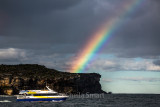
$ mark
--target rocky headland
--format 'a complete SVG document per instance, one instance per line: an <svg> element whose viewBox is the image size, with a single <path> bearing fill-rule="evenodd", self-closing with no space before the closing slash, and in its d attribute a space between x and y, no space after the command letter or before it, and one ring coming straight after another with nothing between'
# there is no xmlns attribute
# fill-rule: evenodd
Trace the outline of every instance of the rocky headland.
<svg viewBox="0 0 160 107"><path fill-rule="evenodd" d="M21 64L17 65L0 65L0 95L11 95L18 94L19 92L19 90L27 90L45 89L46 84L52 89L58 92L63 93L68 93L66 94L75 93L73 94L80 93L106 93L101 88L101 84L99 83L101 76L100 74L94 73L75 73L61 72L54 69L50 69L45 67L45 66L34 64Z"/></svg>

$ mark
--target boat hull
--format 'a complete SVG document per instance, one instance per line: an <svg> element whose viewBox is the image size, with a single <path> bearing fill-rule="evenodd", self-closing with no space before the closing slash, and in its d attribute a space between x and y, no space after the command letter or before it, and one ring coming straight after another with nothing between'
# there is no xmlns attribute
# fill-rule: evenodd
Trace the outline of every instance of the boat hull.
<svg viewBox="0 0 160 107"><path fill-rule="evenodd" d="M67 99L65 98L28 98L24 99L17 99L17 101L65 101Z"/></svg>

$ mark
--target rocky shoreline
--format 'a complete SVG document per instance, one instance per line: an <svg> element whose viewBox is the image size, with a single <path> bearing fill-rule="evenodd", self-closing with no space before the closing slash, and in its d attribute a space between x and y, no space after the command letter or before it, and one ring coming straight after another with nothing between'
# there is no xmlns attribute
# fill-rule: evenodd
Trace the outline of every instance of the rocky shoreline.
<svg viewBox="0 0 160 107"><path fill-rule="evenodd" d="M45 89L46 84L52 89L60 93L65 93L70 94L70 93L74 94L79 93L85 94L83 93L106 93L101 88L101 84L99 83L101 76L102 75L95 73L75 73L61 72L54 69L50 69L45 67L45 66L34 64L21 64L19 65L0 65L0 95L14 95L19 93L19 90L24 90L35 89L33 90L40 89Z"/></svg>

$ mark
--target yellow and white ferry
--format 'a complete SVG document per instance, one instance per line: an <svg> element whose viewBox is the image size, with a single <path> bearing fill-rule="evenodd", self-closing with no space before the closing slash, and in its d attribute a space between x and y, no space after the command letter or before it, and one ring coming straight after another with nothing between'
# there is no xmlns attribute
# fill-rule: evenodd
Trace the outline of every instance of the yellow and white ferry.
<svg viewBox="0 0 160 107"><path fill-rule="evenodd" d="M46 86L48 90L22 90L20 91L18 96L17 97L17 101L48 101L59 102L64 101L66 100L68 96L64 95L66 94L61 94L56 92L52 90L47 86Z"/></svg>

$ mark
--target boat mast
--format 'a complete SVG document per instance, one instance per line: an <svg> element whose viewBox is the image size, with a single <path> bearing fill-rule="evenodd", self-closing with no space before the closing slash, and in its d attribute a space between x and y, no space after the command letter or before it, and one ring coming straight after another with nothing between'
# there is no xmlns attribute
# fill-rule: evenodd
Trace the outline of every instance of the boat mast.
<svg viewBox="0 0 160 107"><path fill-rule="evenodd" d="M51 89L50 89L46 84L46 88L50 91L54 91Z"/></svg>

